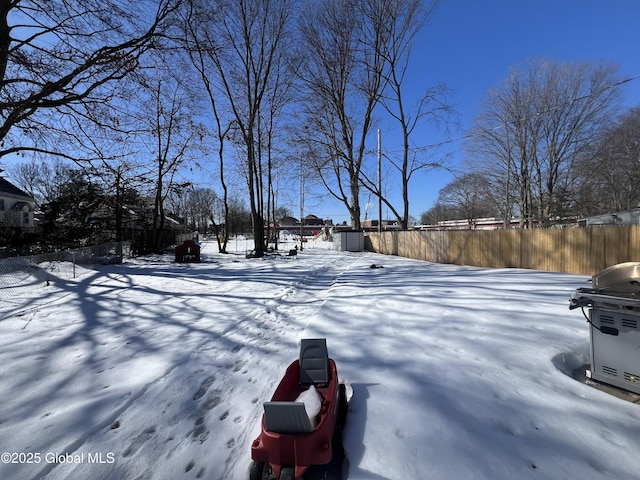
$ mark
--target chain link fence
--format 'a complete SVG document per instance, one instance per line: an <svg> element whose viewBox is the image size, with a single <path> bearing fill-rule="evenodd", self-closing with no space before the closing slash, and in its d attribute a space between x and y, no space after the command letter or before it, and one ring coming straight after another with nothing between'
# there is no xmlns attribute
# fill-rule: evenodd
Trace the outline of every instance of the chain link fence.
<svg viewBox="0 0 640 480"><path fill-rule="evenodd" d="M115 242L90 247L45 254L0 259L0 319L8 312L14 312L27 309L32 309L47 302L49 296L46 288L56 282L73 280L94 269L101 265L121 263L123 259L131 255L130 242Z"/></svg>

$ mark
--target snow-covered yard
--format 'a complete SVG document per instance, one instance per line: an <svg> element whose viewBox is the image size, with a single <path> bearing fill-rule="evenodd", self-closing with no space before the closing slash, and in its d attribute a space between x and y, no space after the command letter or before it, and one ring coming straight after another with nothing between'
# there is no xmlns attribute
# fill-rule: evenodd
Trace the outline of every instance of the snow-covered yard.
<svg viewBox="0 0 640 480"><path fill-rule="evenodd" d="M435 264L367 253L334 252L329 245L312 243L294 259L245 259L243 254L217 255L214 244L203 243L202 264L175 264L170 256L141 258L87 272L76 279L34 284L29 296L0 304L0 442L2 479L176 479L247 480L251 442L258 433L263 401L267 401L288 364L297 357L300 338L326 337L330 355L336 360L341 378L351 381L354 391L345 433L345 446L350 463L350 479L639 479L640 408L573 380L570 371L588 361L588 327L579 311L568 311L568 299L577 287L587 286L588 277L512 269L495 270Z"/></svg>

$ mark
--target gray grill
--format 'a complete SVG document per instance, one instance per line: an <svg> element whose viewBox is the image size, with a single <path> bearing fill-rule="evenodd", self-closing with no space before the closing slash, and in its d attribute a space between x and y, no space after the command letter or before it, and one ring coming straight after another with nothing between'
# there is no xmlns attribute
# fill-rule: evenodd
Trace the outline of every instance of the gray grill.
<svg viewBox="0 0 640 480"><path fill-rule="evenodd" d="M587 375L594 379L635 393L640 394L640 262L628 262L612 266L603 270L592 277L592 288L579 288L573 295L570 302L570 309L590 307L587 317L590 329L590 342L591 370L587 371Z"/></svg>

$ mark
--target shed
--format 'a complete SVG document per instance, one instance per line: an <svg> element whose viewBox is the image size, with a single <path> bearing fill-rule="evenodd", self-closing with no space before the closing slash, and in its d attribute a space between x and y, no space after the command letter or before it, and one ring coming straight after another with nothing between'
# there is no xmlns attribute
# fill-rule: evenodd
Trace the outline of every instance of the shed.
<svg viewBox="0 0 640 480"><path fill-rule="evenodd" d="M333 233L333 242L336 250L341 251L359 252L364 250L364 233L361 231L339 231Z"/></svg>
<svg viewBox="0 0 640 480"><path fill-rule="evenodd" d="M175 262L182 263L200 263L200 251L201 247L198 243L192 240L186 240L180 245L176 246L175 251Z"/></svg>

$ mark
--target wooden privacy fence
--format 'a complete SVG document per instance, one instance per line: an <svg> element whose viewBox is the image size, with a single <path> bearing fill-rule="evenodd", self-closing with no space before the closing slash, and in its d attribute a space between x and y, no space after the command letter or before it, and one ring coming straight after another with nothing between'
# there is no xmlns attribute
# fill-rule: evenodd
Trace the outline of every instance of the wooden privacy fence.
<svg viewBox="0 0 640 480"><path fill-rule="evenodd" d="M375 252L435 262L496 268L519 268L592 275L609 266L628 261L640 261L640 225L606 226L579 228L522 229L483 231L412 231L368 233L365 242L366 248Z"/></svg>

